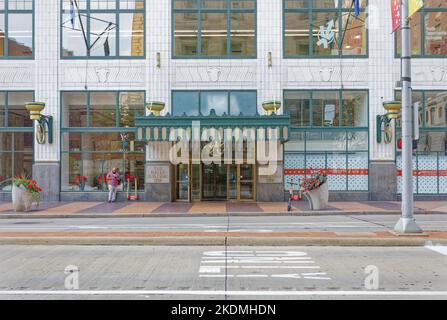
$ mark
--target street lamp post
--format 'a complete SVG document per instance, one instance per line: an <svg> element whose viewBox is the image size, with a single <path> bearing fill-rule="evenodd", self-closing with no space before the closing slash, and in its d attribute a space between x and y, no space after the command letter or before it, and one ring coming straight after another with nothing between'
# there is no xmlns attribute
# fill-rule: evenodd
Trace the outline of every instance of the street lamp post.
<svg viewBox="0 0 447 320"><path fill-rule="evenodd" d="M413 167L412 163L413 157L413 123L412 118L413 114L412 109L411 76L411 60L410 37L410 29L408 17L409 15L409 0L402 0L401 13L401 37L402 41L401 50L401 70L402 100L402 140L403 144L402 153L402 169L403 173L402 180L402 216L395 226L395 231L399 233L421 233L422 229L417 224L414 217L413 174Z"/></svg>

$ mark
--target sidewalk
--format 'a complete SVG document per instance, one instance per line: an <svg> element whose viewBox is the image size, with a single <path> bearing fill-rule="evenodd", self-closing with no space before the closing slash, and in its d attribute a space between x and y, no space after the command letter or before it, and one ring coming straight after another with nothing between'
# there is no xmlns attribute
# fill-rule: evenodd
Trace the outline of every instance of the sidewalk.
<svg viewBox="0 0 447 320"><path fill-rule="evenodd" d="M211 216L242 215L256 216L271 215L336 215L369 214L400 214L400 202L331 202L326 210L318 211L310 211L307 201L293 202L293 212L287 212L287 203L263 203L259 202L253 203L211 202L183 203L123 202L110 204L101 202L62 202L42 203L39 208L26 213L14 213L10 202L0 202L0 218L28 218L33 217L44 218L87 217L91 218L98 217L144 217L167 216L196 216L207 215ZM415 202L415 211L419 214L440 214L447 213L447 201L438 201L424 202Z"/></svg>

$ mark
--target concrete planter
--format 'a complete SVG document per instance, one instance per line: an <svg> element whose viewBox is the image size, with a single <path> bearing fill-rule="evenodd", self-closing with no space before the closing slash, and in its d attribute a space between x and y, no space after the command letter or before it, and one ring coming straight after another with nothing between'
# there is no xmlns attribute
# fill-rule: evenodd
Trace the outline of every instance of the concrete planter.
<svg viewBox="0 0 447 320"><path fill-rule="evenodd" d="M30 211L32 204L34 201L33 195L28 191L21 187L17 187L16 185L13 185L12 192L12 196L13 208L15 212L25 212Z"/></svg>
<svg viewBox="0 0 447 320"><path fill-rule="evenodd" d="M329 197L328 183L326 182L323 184L317 189L307 192L303 193L308 200L310 205L311 210L321 210L325 209L328 205Z"/></svg>

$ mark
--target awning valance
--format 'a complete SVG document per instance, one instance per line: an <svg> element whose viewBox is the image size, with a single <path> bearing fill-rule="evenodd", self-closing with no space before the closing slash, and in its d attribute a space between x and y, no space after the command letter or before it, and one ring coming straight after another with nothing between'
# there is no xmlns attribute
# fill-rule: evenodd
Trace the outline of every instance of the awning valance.
<svg viewBox="0 0 447 320"><path fill-rule="evenodd" d="M286 142L289 138L290 126L290 115L271 115L265 116L261 115L249 116L242 115L236 116L219 116L215 115L205 116L173 116L169 115L163 116L157 116L151 115L143 117L136 117L136 139L139 141L177 141L181 139L186 139L190 140L192 135L199 135L202 140L214 139L218 136L225 140L242 138L248 140L267 140L274 136L282 143Z"/></svg>

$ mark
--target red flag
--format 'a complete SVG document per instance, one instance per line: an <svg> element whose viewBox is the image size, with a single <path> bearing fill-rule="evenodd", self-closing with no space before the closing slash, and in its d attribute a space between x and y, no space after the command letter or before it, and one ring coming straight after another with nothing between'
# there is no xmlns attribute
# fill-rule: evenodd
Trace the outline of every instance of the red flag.
<svg viewBox="0 0 447 320"><path fill-rule="evenodd" d="M401 27L401 0L391 0L391 4L392 20L392 32L394 32Z"/></svg>

